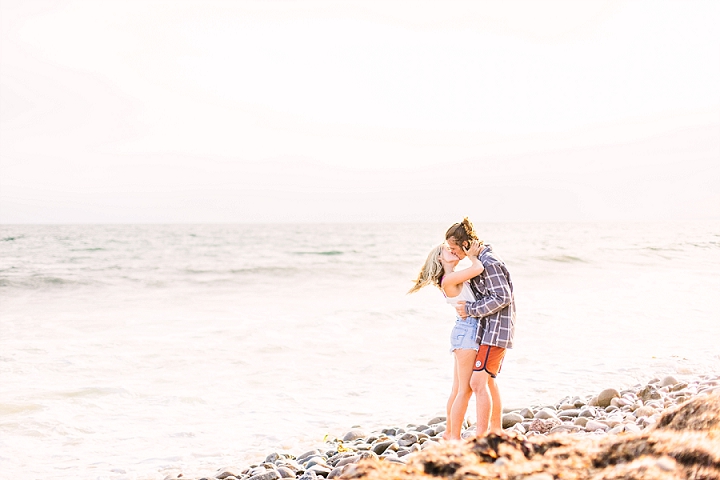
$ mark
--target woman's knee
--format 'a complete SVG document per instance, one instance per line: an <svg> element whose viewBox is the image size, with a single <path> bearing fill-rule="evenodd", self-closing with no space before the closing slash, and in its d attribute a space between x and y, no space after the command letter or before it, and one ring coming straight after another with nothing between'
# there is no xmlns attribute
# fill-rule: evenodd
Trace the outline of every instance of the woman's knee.
<svg viewBox="0 0 720 480"><path fill-rule="evenodd" d="M456 396L468 396L468 397L472 395L473 391L470 385L468 384L460 387L457 391Z"/></svg>

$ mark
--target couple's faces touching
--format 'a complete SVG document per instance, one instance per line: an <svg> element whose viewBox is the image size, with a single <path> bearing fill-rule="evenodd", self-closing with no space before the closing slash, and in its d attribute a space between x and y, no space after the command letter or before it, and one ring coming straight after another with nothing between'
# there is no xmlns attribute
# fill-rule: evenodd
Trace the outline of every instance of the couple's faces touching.
<svg viewBox="0 0 720 480"><path fill-rule="evenodd" d="M446 244L441 250L440 254L440 258L441 262L454 265L458 263L460 259L457 255L456 256Z"/></svg>
<svg viewBox="0 0 720 480"><path fill-rule="evenodd" d="M461 245L456 242L454 237L451 237L446 240L447 249L459 260L463 259L467 256Z"/></svg>

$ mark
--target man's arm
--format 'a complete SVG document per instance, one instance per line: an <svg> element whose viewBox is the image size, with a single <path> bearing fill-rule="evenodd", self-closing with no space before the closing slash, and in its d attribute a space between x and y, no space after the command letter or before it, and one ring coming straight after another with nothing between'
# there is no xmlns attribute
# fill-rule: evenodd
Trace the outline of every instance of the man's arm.
<svg viewBox="0 0 720 480"><path fill-rule="evenodd" d="M469 302L465 304L465 310L469 316L476 317L484 317L492 314L500 310L509 305L512 299L512 293L507 279L499 263L493 263L485 266L488 294L476 302Z"/></svg>

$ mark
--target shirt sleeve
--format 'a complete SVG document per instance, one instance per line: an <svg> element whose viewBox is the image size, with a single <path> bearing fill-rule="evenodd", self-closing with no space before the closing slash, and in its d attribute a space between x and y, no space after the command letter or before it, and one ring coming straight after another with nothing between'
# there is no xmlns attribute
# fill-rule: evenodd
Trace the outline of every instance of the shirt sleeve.
<svg viewBox="0 0 720 480"><path fill-rule="evenodd" d="M484 317L492 314L504 308L512 302L512 292L509 283L505 274L499 263L493 263L485 266L486 276L486 286L489 293L480 299L474 302L468 302L465 306L468 315L474 317Z"/></svg>

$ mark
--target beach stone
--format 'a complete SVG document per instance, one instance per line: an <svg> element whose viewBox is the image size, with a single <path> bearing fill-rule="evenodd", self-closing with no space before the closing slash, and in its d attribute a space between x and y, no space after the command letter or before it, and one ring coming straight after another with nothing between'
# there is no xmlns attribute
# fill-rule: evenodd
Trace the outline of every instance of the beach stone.
<svg viewBox="0 0 720 480"><path fill-rule="evenodd" d="M568 409L564 410L561 412L561 416L570 417L578 417L580 413L580 410L574 408L572 409Z"/></svg>
<svg viewBox="0 0 720 480"><path fill-rule="evenodd" d="M398 432L399 429L393 428L387 428L380 431L384 434L390 436L396 436Z"/></svg>
<svg viewBox="0 0 720 480"><path fill-rule="evenodd" d="M520 423L524 421L524 417L518 413L511 412L506 414L502 416L502 428L504 429L512 427L516 424Z"/></svg>
<svg viewBox="0 0 720 480"><path fill-rule="evenodd" d="M281 455L276 452L273 452L266 457L265 462L274 464L275 462L281 458L282 458Z"/></svg>
<svg viewBox="0 0 720 480"><path fill-rule="evenodd" d="M439 424L434 427L435 434L437 435L445 431L446 431L446 425L440 424Z"/></svg>
<svg viewBox="0 0 720 480"><path fill-rule="evenodd" d="M641 432L641 428L634 423L629 423L625 424L625 431L629 433L639 433Z"/></svg>
<svg viewBox="0 0 720 480"><path fill-rule="evenodd" d="M605 423L611 428L612 428L619 424L623 423L623 419L624 420L622 416L614 415L612 415L602 420L604 424Z"/></svg>
<svg viewBox="0 0 720 480"><path fill-rule="evenodd" d="M548 408L543 408L535 413L535 419L547 420L548 419L555 419L557 418L557 414L552 410Z"/></svg>
<svg viewBox="0 0 720 480"><path fill-rule="evenodd" d="M591 419L587 423L585 427L585 430L589 432L595 431L599 430L606 431L608 430L608 426L605 424L595 420Z"/></svg>
<svg viewBox="0 0 720 480"><path fill-rule="evenodd" d="M594 418L596 415L595 411L591 408L584 408L580 410L579 417Z"/></svg>
<svg viewBox="0 0 720 480"><path fill-rule="evenodd" d="M658 392L655 386L649 384L643 389L638 393L638 397L646 404L652 400L658 400L662 399L662 395Z"/></svg>
<svg viewBox="0 0 720 480"><path fill-rule="evenodd" d="M414 427L413 430L417 432L421 432L429 428L429 425L422 424Z"/></svg>
<svg viewBox="0 0 720 480"><path fill-rule="evenodd" d="M280 474L281 478L295 478L296 475L294 471L289 468L285 466L279 466L276 471Z"/></svg>
<svg viewBox="0 0 720 480"><path fill-rule="evenodd" d="M343 469L340 467L336 468L335 467L327 477L329 479L335 478L341 474Z"/></svg>
<svg viewBox="0 0 720 480"><path fill-rule="evenodd" d="M296 462L301 464L302 463L307 459L312 456L315 456L320 455L324 452L318 449L314 449L306 452L296 458Z"/></svg>
<svg viewBox="0 0 720 480"><path fill-rule="evenodd" d="M429 440L426 442L421 446L423 450L441 444L437 441L433 440Z"/></svg>
<svg viewBox="0 0 720 480"><path fill-rule="evenodd" d="M570 424L564 423L551 428L548 432L548 434L561 433L573 433L579 431L580 427Z"/></svg>
<svg viewBox="0 0 720 480"><path fill-rule="evenodd" d="M408 461L404 458L403 458L396 456L392 456L385 459L388 461L394 463L402 464L406 464L407 462Z"/></svg>
<svg viewBox="0 0 720 480"><path fill-rule="evenodd" d="M220 480L223 480L231 476L238 477L242 474L236 470L232 469L223 469L221 470L223 471L214 477Z"/></svg>
<svg viewBox="0 0 720 480"><path fill-rule="evenodd" d="M357 429L352 429L344 435L343 440L343 442L348 442L363 438L367 436L365 432L363 430Z"/></svg>
<svg viewBox="0 0 720 480"><path fill-rule="evenodd" d="M609 430L608 433L609 434L618 434L624 432L625 428L625 426L621 424L619 424Z"/></svg>
<svg viewBox="0 0 720 480"><path fill-rule="evenodd" d="M514 431L520 434L524 434L528 432L527 431L525 427L524 427L522 423L518 423L514 425L510 428L511 433L513 431Z"/></svg>
<svg viewBox="0 0 720 480"><path fill-rule="evenodd" d="M337 462L335 466L338 467L344 467L345 465L357 463L360 459L360 455L355 455L353 456L347 457L342 459Z"/></svg>
<svg viewBox="0 0 720 480"><path fill-rule="evenodd" d="M678 384L679 382L675 377L671 376L665 376L659 384L663 387L672 386Z"/></svg>
<svg viewBox="0 0 720 480"><path fill-rule="evenodd" d="M436 425L442 423L446 421L446 417L440 416L433 418L426 423L431 426Z"/></svg>
<svg viewBox="0 0 720 480"><path fill-rule="evenodd" d="M590 420L586 417L578 417L573 421L574 425L576 425L584 428L588 422Z"/></svg>
<svg viewBox="0 0 720 480"><path fill-rule="evenodd" d="M363 452L359 455L360 459L361 460L370 458L373 459L377 460L378 459L378 455L373 452L369 451L364 451L366 452Z"/></svg>
<svg viewBox="0 0 720 480"><path fill-rule="evenodd" d="M341 475L343 475L347 478L352 478L357 474L358 470L358 468L356 464L346 466L341 473Z"/></svg>
<svg viewBox="0 0 720 480"><path fill-rule="evenodd" d="M643 416L647 417L651 416L656 413L656 411L653 407L647 406L643 406L634 411L634 415L637 417L643 417Z"/></svg>
<svg viewBox="0 0 720 480"><path fill-rule="evenodd" d="M332 469L329 467L325 465L325 466L318 464L316 464L309 468L306 472L315 472L316 475L318 475L326 477L331 473Z"/></svg>
<svg viewBox="0 0 720 480"><path fill-rule="evenodd" d="M720 386L715 386L717 387L710 388L706 390L703 391L703 393L712 394L720 394Z"/></svg>
<svg viewBox="0 0 720 480"><path fill-rule="evenodd" d="M524 408L518 413L521 415L526 419L533 419L534 417L534 411L528 408Z"/></svg>
<svg viewBox="0 0 720 480"><path fill-rule="evenodd" d="M326 459L323 457L318 456L314 456L309 458L305 464L305 468L308 469L316 465L318 465L327 467Z"/></svg>
<svg viewBox="0 0 720 480"><path fill-rule="evenodd" d="M313 471L305 471L301 476L297 477L298 479L299 480L315 480L318 478L317 474ZM254 479L250 479L248 480L252 480Z"/></svg>
<svg viewBox="0 0 720 480"><path fill-rule="evenodd" d="M282 477L280 475L276 470L271 470L270 471L266 471L266 472L251 476L248 480L276 480Z"/></svg>
<svg viewBox="0 0 720 480"><path fill-rule="evenodd" d="M284 459L280 464L280 465L285 466L295 471L296 472L303 469L302 465L295 460L291 459Z"/></svg>
<svg viewBox="0 0 720 480"><path fill-rule="evenodd" d="M561 424L560 420L555 418L547 419L541 419L535 418L531 423L528 429L528 433L531 432L536 432L541 434L545 434L549 432L553 428Z"/></svg>
<svg viewBox="0 0 720 480"><path fill-rule="evenodd" d="M398 440L398 444L401 446L410 446L418 442L419 439L417 435L413 433L408 432L401 436Z"/></svg>
<svg viewBox="0 0 720 480"><path fill-rule="evenodd" d="M388 441L379 442L373 446L372 451L377 454L380 455L384 453L388 448L388 447L394 443L392 440L386 440Z"/></svg>
<svg viewBox="0 0 720 480"><path fill-rule="evenodd" d="M606 408L610 406L612 398L620 397L620 393L616 389L610 388L602 391L597 397L597 404L599 407Z"/></svg>

